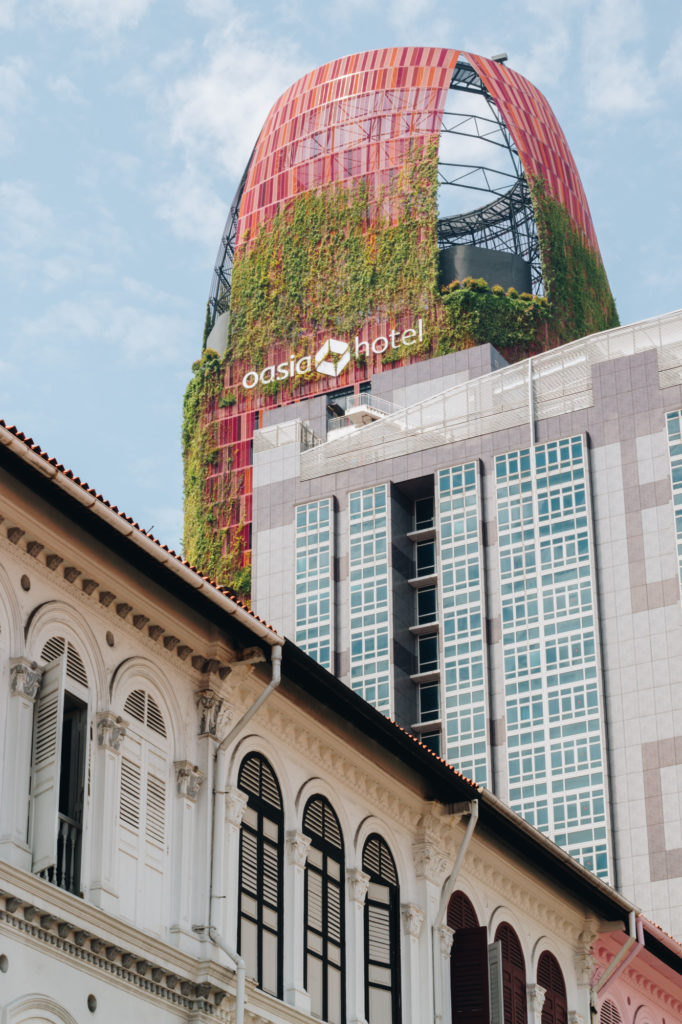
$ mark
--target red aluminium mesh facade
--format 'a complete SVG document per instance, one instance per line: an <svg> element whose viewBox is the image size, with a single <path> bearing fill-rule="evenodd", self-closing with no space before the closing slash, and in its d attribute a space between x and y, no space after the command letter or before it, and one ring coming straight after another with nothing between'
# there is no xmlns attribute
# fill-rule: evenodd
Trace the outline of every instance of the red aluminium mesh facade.
<svg viewBox="0 0 682 1024"><path fill-rule="evenodd" d="M379 186L387 184L390 173L400 170L412 142L430 140L438 135L453 71L460 56L473 67L497 105L515 143L528 179L543 177L549 194L561 202L597 252L597 241L582 184L563 132L545 98L527 79L503 65L489 59L449 48L407 47L363 52L333 61L302 77L284 93L271 109L257 143L241 201L236 244L255 234L261 224L268 221L282 204L304 192L327 184L365 178Z"/></svg>
<svg viewBox="0 0 682 1024"><path fill-rule="evenodd" d="M283 94L270 111L256 145L241 198L237 226L235 260L279 210L300 195L333 184L349 185L364 180L376 196L401 170L415 144L437 143L454 69L460 57L473 67L498 107L517 148L527 179L543 178L547 193L560 202L597 253L597 242L581 181L561 128L542 94L523 76L491 60L454 49L409 47L369 51L338 59L303 76ZM208 484L212 494L220 493L222 480L231 479L231 492L240 498L230 504L230 522L219 524L230 532L240 531L242 560L249 561L252 508L252 440L254 430L263 422L260 411L368 380L374 374L410 361L409 356L386 365L379 356L362 365L352 363L341 379L317 376L300 384L295 398L285 392L277 398L241 387L242 374L255 368L238 359L226 364L224 387L236 397L230 407L214 406L213 413L218 426L217 458L210 468ZM289 357L289 344L274 337L266 362L275 364ZM362 340L378 335L384 328L374 320L359 333ZM399 329L411 325L394 322Z"/></svg>

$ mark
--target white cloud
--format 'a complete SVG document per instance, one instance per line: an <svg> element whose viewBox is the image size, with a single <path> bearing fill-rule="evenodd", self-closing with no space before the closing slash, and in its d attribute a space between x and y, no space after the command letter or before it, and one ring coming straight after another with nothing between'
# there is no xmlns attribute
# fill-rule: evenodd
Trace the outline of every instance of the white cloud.
<svg viewBox="0 0 682 1024"><path fill-rule="evenodd" d="M646 112L656 103L656 80L643 56L643 43L646 33L646 21L640 0L600 0L585 11L583 22L583 74L586 85L586 99L588 108L595 113L617 115Z"/></svg>
<svg viewBox="0 0 682 1024"><path fill-rule="evenodd" d="M671 41L659 64L659 73L662 80L662 84L664 89L671 83L678 83L682 82L682 25L680 25L671 37Z"/></svg>
<svg viewBox="0 0 682 1024"><path fill-rule="evenodd" d="M24 181L2 181L0 185L0 234L4 240L3 245L0 249L0 260L3 252L8 259L13 259L16 253L36 248L52 229L53 223L52 211L36 197L33 187Z"/></svg>
<svg viewBox="0 0 682 1024"><path fill-rule="evenodd" d="M22 332L25 339L35 339L36 357L45 357L57 351L61 359L67 349L85 347L91 352L102 345L118 350L127 362L137 365L167 364L185 356L187 337L196 334L194 323L190 326L175 314L156 312L134 305L122 305L106 296L86 294L79 301L63 300L46 309L41 316L23 323Z"/></svg>
<svg viewBox="0 0 682 1024"><path fill-rule="evenodd" d="M122 29L136 26L149 8L153 0L43 0L43 10L56 19L74 27L88 30L96 35L106 35L115 33Z"/></svg>
<svg viewBox="0 0 682 1024"><path fill-rule="evenodd" d="M196 73L179 78L169 89L166 97L170 118L171 142L183 151L188 163L208 160L212 166L217 165L233 176L240 176L270 107L282 92L306 70L307 65L300 62L295 44L281 38L275 41L249 29L244 19L235 17L220 31L211 33L205 42L209 56L206 66Z"/></svg>
<svg viewBox="0 0 682 1024"><path fill-rule="evenodd" d="M69 77L63 74L61 74L48 79L48 87L53 94L60 100L78 105L82 105L86 102L77 87Z"/></svg>
<svg viewBox="0 0 682 1024"><path fill-rule="evenodd" d="M13 27L14 23L15 0L0 0L0 29L9 29Z"/></svg>
<svg viewBox="0 0 682 1024"><path fill-rule="evenodd" d="M30 94L28 79L31 64L22 56L13 56L6 59L0 66L0 142L7 146L13 141L13 120L25 104Z"/></svg>
<svg viewBox="0 0 682 1024"><path fill-rule="evenodd" d="M180 175L157 186L154 193L155 206L160 217L170 225L173 232L177 237L198 242L217 249L218 231L225 217L226 201L218 197L203 174L194 165L188 165Z"/></svg>

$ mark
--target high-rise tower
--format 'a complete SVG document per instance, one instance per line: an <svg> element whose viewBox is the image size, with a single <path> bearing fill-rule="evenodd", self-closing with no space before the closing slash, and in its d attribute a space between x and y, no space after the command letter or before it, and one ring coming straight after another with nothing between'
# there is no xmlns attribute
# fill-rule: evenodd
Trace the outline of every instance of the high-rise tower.
<svg viewBox="0 0 682 1024"><path fill-rule="evenodd" d="M187 392L183 436L185 459L185 554L198 567L241 592L248 593L252 527L252 437L267 410L335 391L329 415L343 413L347 395L370 389L379 372L490 342L512 361L618 322L583 189L561 128L541 92L504 63L446 48L408 47L365 52L331 62L296 81L274 105L259 136L232 205L219 250L207 312L204 352Z"/></svg>

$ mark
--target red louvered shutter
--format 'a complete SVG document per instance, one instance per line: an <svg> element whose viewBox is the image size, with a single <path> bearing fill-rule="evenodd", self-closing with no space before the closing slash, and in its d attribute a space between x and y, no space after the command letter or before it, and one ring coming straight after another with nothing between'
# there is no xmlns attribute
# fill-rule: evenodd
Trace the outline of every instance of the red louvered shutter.
<svg viewBox="0 0 682 1024"><path fill-rule="evenodd" d="M450 960L451 980L452 1018L453 1024L488 1024L489 1017L488 968L488 952L487 931L485 927L460 928L455 932Z"/></svg>

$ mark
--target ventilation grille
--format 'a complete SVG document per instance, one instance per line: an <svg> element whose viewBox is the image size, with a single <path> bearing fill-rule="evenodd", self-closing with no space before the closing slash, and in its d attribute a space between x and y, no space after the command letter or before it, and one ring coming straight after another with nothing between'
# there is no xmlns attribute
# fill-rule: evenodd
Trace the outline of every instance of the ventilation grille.
<svg viewBox="0 0 682 1024"><path fill-rule="evenodd" d="M620 1013L614 1003L608 1000L601 1007L599 1015L599 1020L600 1024L622 1024L622 1019Z"/></svg>
<svg viewBox="0 0 682 1024"><path fill-rule="evenodd" d="M238 779L238 787L261 800L266 804L278 810L282 810L282 803L278 783L270 765L261 755L255 754L246 757L241 766Z"/></svg>
<svg viewBox="0 0 682 1024"><path fill-rule="evenodd" d="M367 841L364 848L362 864L363 870L371 875L373 881L379 881L384 884L397 886L398 882L395 864L389 849L383 840L377 836L372 836Z"/></svg>
<svg viewBox="0 0 682 1024"><path fill-rule="evenodd" d="M128 697L124 706L124 713L145 725L152 731L165 738L167 734L163 716L158 706L152 697L145 690L135 690Z"/></svg>
<svg viewBox="0 0 682 1024"><path fill-rule="evenodd" d="M303 819L303 830L307 835L318 838L340 851L344 850L339 822L331 806L324 797L315 797L308 802Z"/></svg>
<svg viewBox="0 0 682 1024"><path fill-rule="evenodd" d="M78 652L71 643L67 643L63 637L52 637L45 644L41 653L41 659L48 663L56 661L63 656L66 649L66 676L84 686L88 686L87 674L82 660Z"/></svg>

